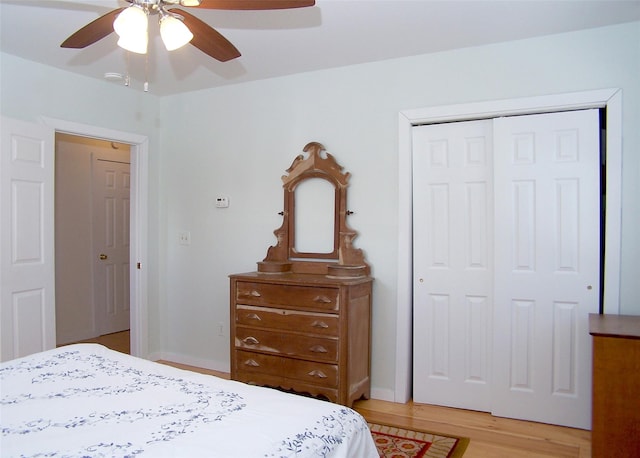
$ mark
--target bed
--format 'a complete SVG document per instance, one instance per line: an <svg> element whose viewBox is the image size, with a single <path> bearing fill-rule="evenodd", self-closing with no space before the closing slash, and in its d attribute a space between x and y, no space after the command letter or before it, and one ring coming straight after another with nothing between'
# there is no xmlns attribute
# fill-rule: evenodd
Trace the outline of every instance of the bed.
<svg viewBox="0 0 640 458"><path fill-rule="evenodd" d="M0 364L0 422L2 430L0 457L45 457L225 457L378 457L367 423L357 412L341 405L183 370L116 352L96 344L75 344L10 361Z"/></svg>

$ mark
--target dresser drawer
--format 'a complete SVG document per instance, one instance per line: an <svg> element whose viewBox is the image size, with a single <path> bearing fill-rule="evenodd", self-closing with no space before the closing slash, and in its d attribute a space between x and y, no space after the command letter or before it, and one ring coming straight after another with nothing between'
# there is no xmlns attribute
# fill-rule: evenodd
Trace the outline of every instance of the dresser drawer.
<svg viewBox="0 0 640 458"><path fill-rule="evenodd" d="M286 378L298 380L316 385L330 387L337 387L338 379L338 365L292 359L285 360L285 370L284 374Z"/></svg>
<svg viewBox="0 0 640 458"><path fill-rule="evenodd" d="M246 351L236 351L235 354L237 369L247 374L253 374L254 379L259 374L274 376L279 376L317 385L335 388L338 382L338 365L300 360L259 353L254 353Z"/></svg>
<svg viewBox="0 0 640 458"><path fill-rule="evenodd" d="M236 305L235 320L236 324L241 325L275 329L290 330L294 330L310 334L338 337L339 327L339 319L337 315L282 309L271 308L243 305Z"/></svg>
<svg viewBox="0 0 640 458"><path fill-rule="evenodd" d="M284 367L285 359L281 357L259 353L255 353L244 351L236 351L235 353L236 365L237 369L246 373L265 374L267 375L282 376L284 372Z"/></svg>
<svg viewBox="0 0 640 458"><path fill-rule="evenodd" d="M253 372L247 372L239 369L234 379L248 384L262 386L269 386L277 388L282 388L286 390L293 390L298 393L306 393L326 399L332 402L339 402L338 389L322 385L309 383L305 383L299 380L288 378L278 375L277 376Z"/></svg>
<svg viewBox="0 0 640 458"><path fill-rule="evenodd" d="M338 354L338 340L336 339L299 335L293 335L285 332L271 331L238 326L236 330L235 343L236 348L241 349L261 351L284 356L293 356L315 360L331 362L336 362Z"/></svg>
<svg viewBox="0 0 640 458"><path fill-rule="evenodd" d="M268 284L238 281L236 291L236 301L241 304L254 305L283 306L299 307L323 310L339 310L338 288L307 287L302 286L275 284Z"/></svg>

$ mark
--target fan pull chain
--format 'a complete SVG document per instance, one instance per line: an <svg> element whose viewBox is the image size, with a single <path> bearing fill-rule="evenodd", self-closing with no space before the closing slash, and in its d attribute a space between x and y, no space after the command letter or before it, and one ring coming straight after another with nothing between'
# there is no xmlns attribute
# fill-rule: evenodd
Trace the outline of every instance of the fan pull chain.
<svg viewBox="0 0 640 458"><path fill-rule="evenodd" d="M144 92L148 92L149 90L148 75L149 53L146 53L145 56L145 77L144 88Z"/></svg>
<svg viewBox="0 0 640 458"><path fill-rule="evenodd" d="M129 61L130 57L130 53L128 50L126 53L126 73L124 82L125 86L129 87L130 86Z"/></svg>

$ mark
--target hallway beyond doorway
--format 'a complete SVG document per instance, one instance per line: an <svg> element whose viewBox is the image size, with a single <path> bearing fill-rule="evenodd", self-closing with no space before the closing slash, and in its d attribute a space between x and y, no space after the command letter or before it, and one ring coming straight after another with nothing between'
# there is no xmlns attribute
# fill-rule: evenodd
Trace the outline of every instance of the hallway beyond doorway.
<svg viewBox="0 0 640 458"><path fill-rule="evenodd" d="M104 346L112 350L127 354L131 354L130 349L130 330L113 333L100 336L90 339L74 342L72 343L96 343ZM59 345L62 346L69 345L71 344Z"/></svg>

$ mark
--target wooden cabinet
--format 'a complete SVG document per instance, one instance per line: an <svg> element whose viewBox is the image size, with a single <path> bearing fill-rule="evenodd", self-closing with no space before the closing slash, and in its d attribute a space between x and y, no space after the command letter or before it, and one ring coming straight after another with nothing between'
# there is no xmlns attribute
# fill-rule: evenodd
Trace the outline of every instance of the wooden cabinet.
<svg viewBox="0 0 640 458"><path fill-rule="evenodd" d="M326 275L288 272L277 274L253 273L231 275L231 379L249 383L282 388L321 397L348 406L361 397L370 398L370 374L371 278L367 276L354 278L332 278Z"/></svg>
<svg viewBox="0 0 640 458"><path fill-rule="evenodd" d="M592 456L596 458L601 457L640 457L640 316L624 316L591 314L590 319L590 333L593 337L593 400L592 423Z"/></svg>
<svg viewBox="0 0 640 458"><path fill-rule="evenodd" d="M231 379L305 393L349 406L358 398L370 398L370 371L372 278L363 251L352 244L358 233L347 225L347 217L354 212L347 210L347 189L349 176L319 142L309 142L283 175L284 204L282 225L274 231L278 243L268 248L266 257L257 264L257 272L231 275L230 295ZM325 199L312 193L310 201L297 194L301 186L316 184L318 180L327 182L333 190L328 194L320 193ZM318 224L321 217L327 217L333 221L332 225ZM332 208L331 212L314 214L320 208Z"/></svg>

